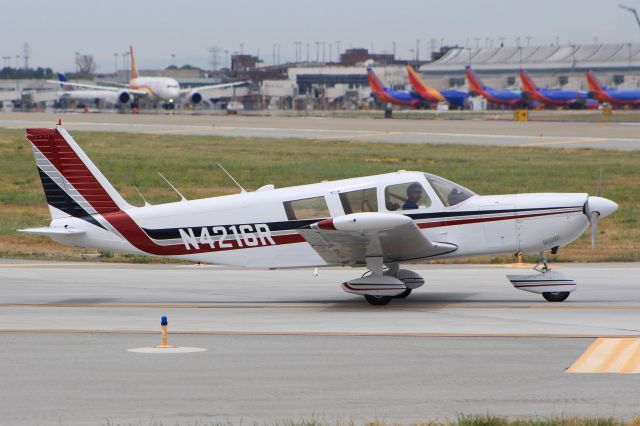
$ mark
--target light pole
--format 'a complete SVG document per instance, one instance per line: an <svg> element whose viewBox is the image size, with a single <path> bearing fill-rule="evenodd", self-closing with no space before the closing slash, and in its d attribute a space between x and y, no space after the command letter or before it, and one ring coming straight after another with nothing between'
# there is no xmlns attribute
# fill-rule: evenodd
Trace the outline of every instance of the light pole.
<svg viewBox="0 0 640 426"><path fill-rule="evenodd" d="M118 53L114 53L114 72L116 75L118 71L118 67L117 62Z"/></svg>
<svg viewBox="0 0 640 426"><path fill-rule="evenodd" d="M175 59L176 55L177 54L173 53L171 55L172 60L171 65L176 66Z"/></svg>

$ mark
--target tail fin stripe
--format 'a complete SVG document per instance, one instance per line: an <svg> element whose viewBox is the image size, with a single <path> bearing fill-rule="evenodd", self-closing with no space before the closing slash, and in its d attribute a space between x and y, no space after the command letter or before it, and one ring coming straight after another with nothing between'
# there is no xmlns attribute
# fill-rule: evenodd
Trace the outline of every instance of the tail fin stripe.
<svg viewBox="0 0 640 426"><path fill-rule="evenodd" d="M37 168L39 173L47 201L49 205L63 212L68 215L85 220L94 225L104 229L104 227L68 194L41 169Z"/></svg>
<svg viewBox="0 0 640 426"><path fill-rule="evenodd" d="M60 176L63 180L63 188L74 188L82 199L92 208L89 212L93 214L92 210L101 214L118 211L122 208L131 207L119 195L102 174L84 154L67 133L62 129L28 129L27 134L28 139L32 142L38 165L47 165L56 171L51 174Z"/></svg>

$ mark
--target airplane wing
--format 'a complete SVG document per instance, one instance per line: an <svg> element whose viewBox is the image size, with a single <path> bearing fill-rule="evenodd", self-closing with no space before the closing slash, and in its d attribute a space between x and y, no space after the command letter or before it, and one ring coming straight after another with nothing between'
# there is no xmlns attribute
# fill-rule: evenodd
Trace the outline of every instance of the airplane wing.
<svg viewBox="0 0 640 426"><path fill-rule="evenodd" d="M124 87L123 88L107 86L95 85L81 83L77 83L65 81L63 84L66 86L98 90L102 90L112 92L118 92L125 91L133 95L142 96L146 96L150 94L146 91ZM47 80L46 82L58 85L62 82L59 81L51 80Z"/></svg>
<svg viewBox="0 0 640 426"><path fill-rule="evenodd" d="M249 83L246 81L241 81L243 82L224 83L202 86L180 89L180 94L186 94L191 93L195 91L203 91L215 89L220 89L238 86L243 85Z"/></svg>
<svg viewBox="0 0 640 426"><path fill-rule="evenodd" d="M353 214L327 219L297 230L303 237L328 264L359 265L365 265L367 257L382 257L384 262L391 262L427 258L456 251L458 247L454 244L429 241L410 217L398 214L366 212Z"/></svg>

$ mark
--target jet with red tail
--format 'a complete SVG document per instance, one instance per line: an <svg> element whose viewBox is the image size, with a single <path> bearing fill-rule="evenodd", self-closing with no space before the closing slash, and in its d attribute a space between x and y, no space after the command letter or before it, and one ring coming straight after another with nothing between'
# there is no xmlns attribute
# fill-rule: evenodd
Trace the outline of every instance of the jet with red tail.
<svg viewBox="0 0 640 426"><path fill-rule="evenodd" d="M590 70L585 73L589 90L592 97L597 100L604 103L608 103L616 107L630 106L636 108L640 107L640 91L636 90L620 90L607 88L603 86L594 74Z"/></svg>
<svg viewBox="0 0 640 426"><path fill-rule="evenodd" d="M466 92L455 90L438 90L428 85L416 71L409 65L407 68L407 73L409 81L415 93L427 102L436 105L441 102L445 102L454 109L462 109L466 107L467 100L469 96Z"/></svg>
<svg viewBox="0 0 640 426"><path fill-rule="evenodd" d="M596 100L589 98L588 93L584 91L558 90L554 89L539 88L525 70L520 70L520 76L522 92L528 99L539 102L547 107L565 107L573 109L597 109L599 104Z"/></svg>
<svg viewBox="0 0 640 426"><path fill-rule="evenodd" d="M532 106L526 96L521 92L509 90L504 90L494 89L484 85L480 79L468 65L465 70L469 88L468 90L471 95L480 96L484 97L490 104L512 107L527 107Z"/></svg>
<svg viewBox="0 0 640 426"><path fill-rule="evenodd" d="M398 91L385 87L372 68L368 66L367 71L367 75L371 90L371 95L380 102L409 107L414 108L426 108L429 106L429 102L416 95L415 93L408 91Z"/></svg>

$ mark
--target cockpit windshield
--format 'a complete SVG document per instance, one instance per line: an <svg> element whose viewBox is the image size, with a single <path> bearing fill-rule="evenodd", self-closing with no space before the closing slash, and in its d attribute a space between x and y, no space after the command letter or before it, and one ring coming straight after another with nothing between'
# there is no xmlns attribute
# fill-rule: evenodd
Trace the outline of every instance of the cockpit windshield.
<svg viewBox="0 0 640 426"><path fill-rule="evenodd" d="M477 194L455 183L439 177L425 173L426 178L433 188L442 202L447 207L454 206Z"/></svg>

